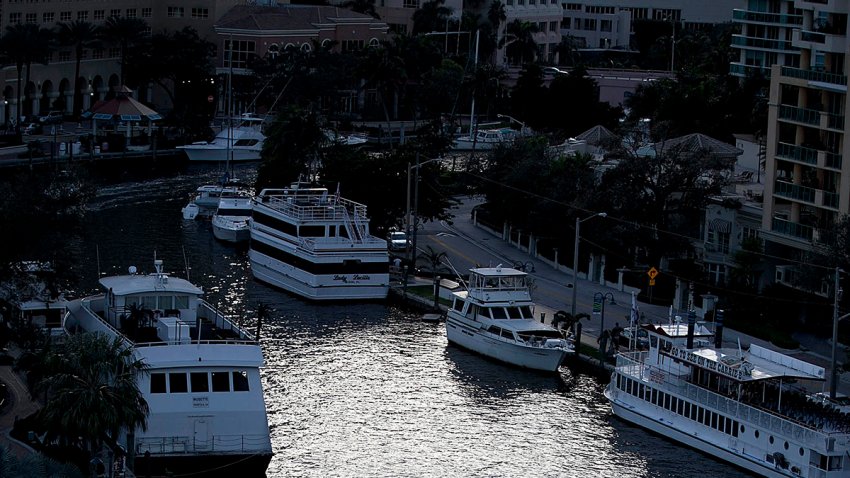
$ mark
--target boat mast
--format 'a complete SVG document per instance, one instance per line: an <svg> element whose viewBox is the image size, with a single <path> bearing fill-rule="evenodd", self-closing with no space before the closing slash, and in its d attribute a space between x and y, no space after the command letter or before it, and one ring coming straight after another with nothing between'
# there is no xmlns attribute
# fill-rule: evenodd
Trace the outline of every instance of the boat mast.
<svg viewBox="0 0 850 478"><path fill-rule="evenodd" d="M232 86L233 66L232 61L234 44L233 46L232 32L229 37L229 42L228 63L229 67L228 76L228 83L227 101L228 109L227 113L228 117L227 123L228 131L227 151L225 169L225 178L230 179L232 163L232 146L234 130L233 129L233 109L232 100L233 102Z"/></svg>

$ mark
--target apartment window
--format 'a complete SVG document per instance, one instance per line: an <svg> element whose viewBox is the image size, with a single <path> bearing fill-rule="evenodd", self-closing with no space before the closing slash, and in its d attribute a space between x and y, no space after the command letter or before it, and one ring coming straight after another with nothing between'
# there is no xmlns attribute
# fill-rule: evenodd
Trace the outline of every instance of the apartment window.
<svg viewBox="0 0 850 478"><path fill-rule="evenodd" d="M60 51L58 55L58 61L61 62L66 61L70 61L71 57L70 51Z"/></svg>
<svg viewBox="0 0 850 478"><path fill-rule="evenodd" d="M109 17L116 17L116 18L121 16L121 10L119 9L112 9L111 8Z"/></svg>
<svg viewBox="0 0 850 478"><path fill-rule="evenodd" d="M596 29L596 19L590 18L585 18L583 22L583 29L589 31L595 31Z"/></svg>
<svg viewBox="0 0 850 478"><path fill-rule="evenodd" d="M70 22L72 18L72 12L68 11L63 11L65 12L60 12L60 21L63 22Z"/></svg>
<svg viewBox="0 0 850 478"><path fill-rule="evenodd" d="M539 22L537 26L538 26L538 31L544 33L547 31L546 28L547 25L546 22ZM533 0L529 0L530 2Z"/></svg>
<svg viewBox="0 0 850 478"><path fill-rule="evenodd" d="M517 0L517 5L520 6L524 6L526 0Z"/></svg>
<svg viewBox="0 0 850 478"><path fill-rule="evenodd" d="M137 9L133 8L131 9L126 9L126 18L137 18Z"/></svg>
<svg viewBox="0 0 850 478"><path fill-rule="evenodd" d="M612 30L612 21L610 20L600 20L600 31L605 32L611 32Z"/></svg>
<svg viewBox="0 0 850 478"><path fill-rule="evenodd" d="M97 48L99 49L96 49L92 50L92 58L95 59L101 59L105 56L104 55L103 49Z"/></svg>
<svg viewBox="0 0 850 478"><path fill-rule="evenodd" d="M397 34L403 35L407 34L408 29L406 24L399 24L389 23L389 30ZM509 0L507 1L511 1L513 0Z"/></svg>
<svg viewBox="0 0 850 478"><path fill-rule="evenodd" d="M572 28L572 18L570 17L564 17L561 23L561 27L562 29L566 29L568 30Z"/></svg>
<svg viewBox="0 0 850 478"><path fill-rule="evenodd" d="M146 7L141 9L141 14L142 18L151 18L152 14L152 10L150 7Z"/></svg>
<svg viewBox="0 0 850 478"><path fill-rule="evenodd" d="M13 24L17 23L21 23L22 18L22 14L18 12L14 13L10 13L9 18L9 22Z"/></svg>
<svg viewBox="0 0 850 478"><path fill-rule="evenodd" d="M574 11L580 11L582 10L582 6L581 4L573 3L567 3L564 8L567 10Z"/></svg>
<svg viewBox="0 0 850 478"><path fill-rule="evenodd" d="M53 23L55 18L55 13L53 12L44 12L42 16L42 23Z"/></svg>
<svg viewBox="0 0 850 478"><path fill-rule="evenodd" d="M78 11L77 14L77 20L80 21L87 21L89 17L89 12L87 11Z"/></svg>
<svg viewBox="0 0 850 478"><path fill-rule="evenodd" d="M653 19L663 21L672 21L679 22L681 18L681 10L677 9L653 9Z"/></svg>
<svg viewBox="0 0 850 478"><path fill-rule="evenodd" d="M536 0L528 0L528 4L530 5L534 5L536 4Z"/></svg>
<svg viewBox="0 0 850 478"><path fill-rule="evenodd" d="M599 14L615 14L615 7L611 6L586 6L585 9L586 13Z"/></svg>
<svg viewBox="0 0 850 478"><path fill-rule="evenodd" d="M229 68L230 64L228 59L232 59L232 66L235 68L246 68L247 66L248 59L255 54L255 41L237 40L233 41L233 46L231 52L231 41L227 39L224 43L224 66Z"/></svg>
<svg viewBox="0 0 850 478"><path fill-rule="evenodd" d="M167 10L167 16L170 18L180 18L184 17L184 7L175 7L169 6Z"/></svg>
<svg viewBox="0 0 850 478"><path fill-rule="evenodd" d="M631 8L631 18L634 22L634 20L647 19L648 17L648 8Z"/></svg>
<svg viewBox="0 0 850 478"><path fill-rule="evenodd" d="M403 8L411 8L415 9L419 8L419 4L418 0L404 0L403 3Z"/></svg>
<svg viewBox="0 0 850 478"><path fill-rule="evenodd" d="M552 32L556 32L558 29L558 23L557 21L553 21L549 23L549 31Z"/></svg>
<svg viewBox="0 0 850 478"><path fill-rule="evenodd" d="M27 13L26 16L26 23L34 24L37 23L37 13Z"/></svg>
<svg viewBox="0 0 850 478"><path fill-rule="evenodd" d="M365 40L343 40L341 43L341 47L342 51L353 51L362 50L365 46Z"/></svg>
<svg viewBox="0 0 850 478"><path fill-rule="evenodd" d="M720 285L725 284L726 280L726 265L721 264L708 263L708 278L710 282L716 285Z"/></svg>
<svg viewBox="0 0 850 478"><path fill-rule="evenodd" d="M112 58L116 58L120 57L120 52L121 52L120 48L116 47L113 47L109 49L109 57Z"/></svg>
<svg viewBox="0 0 850 478"><path fill-rule="evenodd" d="M209 12L208 8L192 8L191 11L191 17L194 19L205 19L209 17Z"/></svg>
<svg viewBox="0 0 850 478"><path fill-rule="evenodd" d="M105 18L105 10L100 9L102 10L94 10L93 17L94 21L103 21Z"/></svg>

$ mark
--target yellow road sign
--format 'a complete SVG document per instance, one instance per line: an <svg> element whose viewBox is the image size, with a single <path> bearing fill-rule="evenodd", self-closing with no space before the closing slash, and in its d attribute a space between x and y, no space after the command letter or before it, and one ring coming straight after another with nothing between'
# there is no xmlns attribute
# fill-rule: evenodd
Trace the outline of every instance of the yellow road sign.
<svg viewBox="0 0 850 478"><path fill-rule="evenodd" d="M647 271L647 273L651 280L654 280L657 275L658 275L658 270L655 268L653 267Z"/></svg>

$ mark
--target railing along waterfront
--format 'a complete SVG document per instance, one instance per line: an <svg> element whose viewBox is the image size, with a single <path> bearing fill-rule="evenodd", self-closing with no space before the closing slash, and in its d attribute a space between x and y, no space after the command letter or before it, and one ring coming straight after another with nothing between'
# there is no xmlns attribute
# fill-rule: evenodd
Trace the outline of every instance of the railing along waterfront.
<svg viewBox="0 0 850 478"><path fill-rule="evenodd" d="M643 362L640 353L622 353L617 356L617 371L623 375L660 390L669 391L688 398L691 402L740 420L746 424L755 425L785 437L791 437L800 443L817 450L825 450L827 438L842 436L847 436L847 433L822 431L804 423L763 410L713 392L680 379L671 380L669 372L659 369L663 373L653 375L651 380L643 378Z"/></svg>
<svg viewBox="0 0 850 478"><path fill-rule="evenodd" d="M847 76L843 75L813 70L783 66L781 69L781 75L784 76L794 78L840 85L847 86Z"/></svg>

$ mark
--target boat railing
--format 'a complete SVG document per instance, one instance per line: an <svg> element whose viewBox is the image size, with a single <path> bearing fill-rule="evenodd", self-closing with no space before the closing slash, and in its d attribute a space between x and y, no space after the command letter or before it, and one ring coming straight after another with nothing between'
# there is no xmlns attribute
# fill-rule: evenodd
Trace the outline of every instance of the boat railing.
<svg viewBox="0 0 850 478"><path fill-rule="evenodd" d="M299 243L300 247L311 252L320 251L325 248L332 249L337 249L343 245L347 247L353 243L365 246L379 247L386 242L371 235L367 235L359 242L344 238L334 237L313 238L307 237L299 237Z"/></svg>
<svg viewBox="0 0 850 478"><path fill-rule="evenodd" d="M687 382L657 367L649 366L644 363L648 356L647 352L619 353L617 359L617 369L621 374L642 382L647 382L659 389L671 391L686 397L692 402L750 424L756 424L762 428L784 436L792 437L800 443L822 451L827 445L828 440L841 436L846 437L847 433L818 429L806 423L796 421L788 417L778 415L776 412L760 409ZM646 367L648 373L644 373Z"/></svg>
<svg viewBox="0 0 850 478"><path fill-rule="evenodd" d="M102 310L105 305L105 298L99 297L100 298L83 299L78 306L79 308L73 307L69 307L66 313L66 317L63 321L66 329L69 333L74 333L75 330L69 329L68 318L80 314L76 321L81 321L85 320L86 324L78 324L85 327L85 332L99 332L107 335L120 337L123 342L128 346L134 345L122 332L99 315L93 312L93 310Z"/></svg>
<svg viewBox="0 0 850 478"><path fill-rule="evenodd" d="M342 198L320 194L311 194L309 195L269 195L256 197L258 201L277 211L299 220L345 220L347 215L367 219L367 206Z"/></svg>
<svg viewBox="0 0 850 478"><path fill-rule="evenodd" d="M208 437L182 436L154 437L142 437L136 439L136 450L137 456L141 456L148 452L152 455L193 454L204 453L271 452L270 436L261 434L243 435L235 434L233 435L213 435Z"/></svg>
<svg viewBox="0 0 850 478"><path fill-rule="evenodd" d="M221 226L233 229L237 227L247 228L247 223L246 219L235 220L228 216L217 216L216 220Z"/></svg>
<svg viewBox="0 0 850 478"><path fill-rule="evenodd" d="M223 313L204 300L198 300L198 316L204 319L211 321L214 326L223 330L229 330L235 333L240 340L253 341L247 332L242 329L239 325L235 323Z"/></svg>

